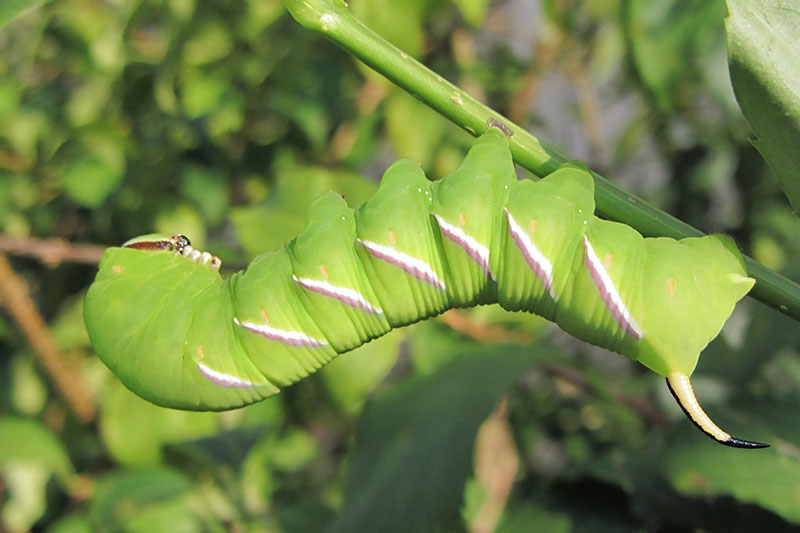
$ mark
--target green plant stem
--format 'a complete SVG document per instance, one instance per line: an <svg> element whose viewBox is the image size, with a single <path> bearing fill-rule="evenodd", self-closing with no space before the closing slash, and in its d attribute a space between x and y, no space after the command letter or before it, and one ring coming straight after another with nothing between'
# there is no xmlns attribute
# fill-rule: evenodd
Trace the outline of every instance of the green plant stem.
<svg viewBox="0 0 800 533"><path fill-rule="evenodd" d="M544 143L525 130L476 100L459 88L423 65L376 34L353 15L342 0L283 0L284 4L296 20L307 29L320 33L472 135L480 135L493 120L512 133L509 140L514 159L519 165L541 178L571 159ZM628 224L646 236L665 236L677 239L704 235L701 231L662 211L631 194L594 172L596 211L603 217ZM800 322L800 285L745 256L747 271L757 281L749 295Z"/></svg>

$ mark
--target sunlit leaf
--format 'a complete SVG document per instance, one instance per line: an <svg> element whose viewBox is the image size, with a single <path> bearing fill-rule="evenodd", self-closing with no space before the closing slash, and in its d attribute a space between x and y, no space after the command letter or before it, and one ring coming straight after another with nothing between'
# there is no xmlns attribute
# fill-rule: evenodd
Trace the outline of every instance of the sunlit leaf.
<svg viewBox="0 0 800 533"><path fill-rule="evenodd" d="M42 5L51 0L4 0L0 5L0 28L1 28L26 12Z"/></svg>
<svg viewBox="0 0 800 533"><path fill-rule="evenodd" d="M162 456L161 446L167 443L185 441L212 434L218 429L218 415L211 413L200 413L161 408L137 397L117 381L112 381L109 391L105 394L100 416L100 430L109 453L120 463L135 466L150 466L158 464Z"/></svg>
<svg viewBox="0 0 800 533"><path fill-rule="evenodd" d="M360 410L369 393L373 390L392 368L398 356L400 343L404 336L401 332L396 332L375 340L335 359L320 371L320 376L325 382L328 389L340 408L349 413L355 413Z"/></svg>
<svg viewBox="0 0 800 533"><path fill-rule="evenodd" d="M31 462L41 465L57 477L62 483L66 484L72 479L74 472L71 462L61 441L41 423L34 419L26 419L10 417L2 417L0 421L0 465L21 461Z"/></svg>
<svg viewBox="0 0 800 533"><path fill-rule="evenodd" d="M395 89L386 101L386 124L389 136L395 149L397 158L410 158L420 163L424 168L428 168L440 141L448 126L447 121L428 107L404 92Z"/></svg>
<svg viewBox="0 0 800 533"><path fill-rule="evenodd" d="M726 21L728 36L730 74L737 99L756 136L753 143L772 169L795 210L800 211L800 101L800 10L795 0L727 0L730 15Z"/></svg>
<svg viewBox="0 0 800 533"><path fill-rule="evenodd" d="M472 26L476 27L480 27L484 20L490 0L455 0L455 3L460 10L466 22Z"/></svg>
<svg viewBox="0 0 800 533"><path fill-rule="evenodd" d="M202 524L195 510L190 508L183 496L192 488L191 481L178 472L165 469L146 470L130 473L118 473L106 477L98 483L92 503L90 518L95 530L140 532L159 531L204 531Z"/></svg>
<svg viewBox="0 0 800 533"><path fill-rule="evenodd" d="M63 444L42 424L36 420L10 417L2 417L0 421L0 478L7 488L8 495L0 508L0 529L6 528L16 531L28 530L44 513L47 507L46 486L53 475L61 484L66 489L74 476L74 470Z"/></svg>
<svg viewBox="0 0 800 533"><path fill-rule="evenodd" d="M722 41L722 19L724 15L724 7L720 2L668 0L659 2L651 2L647 0L626 0L623 4L623 20L634 66L642 82L663 111L669 111L680 105L688 105L686 98L691 94L683 88L693 80L698 70L706 67L706 59L715 42Z"/></svg>
<svg viewBox="0 0 800 533"><path fill-rule="evenodd" d="M350 206L356 206L363 202L373 194L376 188L376 183L353 173L332 171L324 168L297 164L287 153L276 166L277 180L275 191L265 203L261 205L234 209L231 216L236 230L237 237L247 252L254 256L267 251L275 249L300 233L305 225L306 214L311 203L320 195L329 190L333 190L343 195Z"/></svg>

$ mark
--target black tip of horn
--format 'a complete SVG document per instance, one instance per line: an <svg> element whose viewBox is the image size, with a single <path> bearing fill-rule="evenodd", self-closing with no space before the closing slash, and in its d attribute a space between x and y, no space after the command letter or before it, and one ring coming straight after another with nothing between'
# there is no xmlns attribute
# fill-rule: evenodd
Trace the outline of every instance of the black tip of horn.
<svg viewBox="0 0 800 533"><path fill-rule="evenodd" d="M770 447L767 444L735 438L720 429L708 416L702 409L697 402L687 376L679 375L667 376L666 381L668 388L679 405L691 422L706 435L714 441L729 447L744 449L756 449Z"/></svg>
<svg viewBox="0 0 800 533"><path fill-rule="evenodd" d="M770 446L769 444L762 443L751 441L744 440L733 437L731 437L726 441L719 441L724 445L736 448L756 449L761 448L766 448Z"/></svg>

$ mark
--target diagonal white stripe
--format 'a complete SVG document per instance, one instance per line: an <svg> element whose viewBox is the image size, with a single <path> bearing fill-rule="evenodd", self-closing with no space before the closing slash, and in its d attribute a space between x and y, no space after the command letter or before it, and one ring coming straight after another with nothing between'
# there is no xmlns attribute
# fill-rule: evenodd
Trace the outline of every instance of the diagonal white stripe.
<svg viewBox="0 0 800 533"><path fill-rule="evenodd" d="M555 301L555 296L553 288L553 268L550 262L540 251L532 241L527 233L519 225L510 213L507 208L503 208L509 223L509 232L517 246L522 253L531 269L543 283L544 287Z"/></svg>
<svg viewBox="0 0 800 533"><path fill-rule="evenodd" d="M283 330L271 327L265 324L258 324L250 322L241 322L234 316L234 322L239 325L248 330L261 335L272 340L279 341L291 346L305 346L311 348L323 347L329 345L326 341L317 339L309 336L303 332L291 330Z"/></svg>
<svg viewBox="0 0 800 533"><path fill-rule="evenodd" d="M360 293L353 289L336 286L324 281L315 280L307 278L300 278L294 275L292 275L294 282L309 290L334 298L349 306L363 310L368 313L373 314L382 314L383 312L381 308L374 306L365 299Z"/></svg>
<svg viewBox="0 0 800 533"><path fill-rule="evenodd" d="M493 281L495 278L490 271L489 262L489 249L480 243L461 229L449 223L438 215L433 214L438 224L443 235L465 250L470 257L475 261Z"/></svg>
<svg viewBox="0 0 800 533"><path fill-rule="evenodd" d="M375 257L382 260L399 267L414 277L439 289L444 290L446 285L438 276L429 264L424 261L394 249L388 246L383 245L370 241L364 241L358 238L357 241L363 246Z"/></svg>
<svg viewBox="0 0 800 533"><path fill-rule="evenodd" d="M228 374L216 371L201 363L197 363L197 368L203 375L205 377L214 383L223 387L230 388L230 387L239 388L251 388L255 386L255 384L247 380Z"/></svg>
<svg viewBox="0 0 800 533"><path fill-rule="evenodd" d="M621 296L618 291L587 238L583 236L583 243L585 251L586 265L594 281L600 292L602 300L606 306L612 313L615 319L622 328L636 338L639 339L643 338L644 334L642 330L638 325L623 302Z"/></svg>

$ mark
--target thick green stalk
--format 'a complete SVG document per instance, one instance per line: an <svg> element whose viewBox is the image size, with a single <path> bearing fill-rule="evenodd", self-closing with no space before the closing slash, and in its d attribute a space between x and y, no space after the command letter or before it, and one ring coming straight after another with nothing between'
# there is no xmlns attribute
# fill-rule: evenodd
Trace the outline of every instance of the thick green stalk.
<svg viewBox="0 0 800 533"><path fill-rule="evenodd" d="M470 96L373 32L353 15L342 0L283 0L284 4L296 20L308 29L321 33L378 72L471 134L478 135L492 122L511 132L510 145L514 160L522 167L541 177L552 172L570 159ZM632 195L594 172L596 189L595 194L597 212L604 217L629 224L645 236L666 236L676 238L702 235L702 232ZM757 281L749 295L800 322L800 286L746 256L747 270Z"/></svg>

